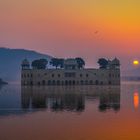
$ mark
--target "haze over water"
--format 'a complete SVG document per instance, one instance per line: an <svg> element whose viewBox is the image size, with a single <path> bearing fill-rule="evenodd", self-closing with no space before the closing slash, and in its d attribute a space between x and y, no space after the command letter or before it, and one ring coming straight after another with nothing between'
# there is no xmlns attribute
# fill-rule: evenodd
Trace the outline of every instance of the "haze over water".
<svg viewBox="0 0 140 140"><path fill-rule="evenodd" d="M100 139L109 140L117 140L121 139L134 140L140 140L140 116L139 98L140 90L140 83L132 82L126 82L119 86L81 86L69 87L60 86L52 87L54 86L46 87L21 87L18 85L9 85L5 86L0 89L0 139L3 140L39 140L59 140L57 139L64 140L102 140Z"/></svg>

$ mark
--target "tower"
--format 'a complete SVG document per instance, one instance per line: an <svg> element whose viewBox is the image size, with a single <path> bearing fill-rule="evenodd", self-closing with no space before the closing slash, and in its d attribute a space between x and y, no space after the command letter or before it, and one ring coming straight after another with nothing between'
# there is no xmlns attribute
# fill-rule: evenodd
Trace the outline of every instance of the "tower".
<svg viewBox="0 0 140 140"><path fill-rule="evenodd" d="M108 69L120 69L120 61L116 58L111 61L109 59L108 64Z"/></svg>
<svg viewBox="0 0 140 140"><path fill-rule="evenodd" d="M21 64L22 70L26 70L30 69L30 64L28 60L26 59L24 59Z"/></svg>
<svg viewBox="0 0 140 140"><path fill-rule="evenodd" d="M116 57L112 62L112 67L115 69L120 69L120 62Z"/></svg>

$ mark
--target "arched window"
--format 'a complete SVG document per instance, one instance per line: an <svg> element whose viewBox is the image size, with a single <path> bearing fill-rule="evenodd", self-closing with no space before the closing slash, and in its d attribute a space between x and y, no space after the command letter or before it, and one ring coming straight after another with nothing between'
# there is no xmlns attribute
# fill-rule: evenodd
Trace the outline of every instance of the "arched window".
<svg viewBox="0 0 140 140"><path fill-rule="evenodd" d="M97 81L96 79L95 84L98 85L99 83L98 79Z"/></svg>
<svg viewBox="0 0 140 140"><path fill-rule="evenodd" d="M101 81L100 84L103 85L103 81Z"/></svg>
<svg viewBox="0 0 140 140"><path fill-rule="evenodd" d="M60 82L63 84L61 85L64 85L64 81Z"/></svg>
<svg viewBox="0 0 140 140"><path fill-rule="evenodd" d="M75 85L75 82L74 79L72 84Z"/></svg>
<svg viewBox="0 0 140 140"><path fill-rule="evenodd" d="M58 79L57 81L57 85L60 85L60 81Z"/></svg>
<svg viewBox="0 0 140 140"><path fill-rule="evenodd" d="M53 86L54 85L56 84L54 79L52 82Z"/></svg>
<svg viewBox="0 0 140 140"><path fill-rule="evenodd" d="M45 85L46 83L44 79L42 82L42 85Z"/></svg>
<svg viewBox="0 0 140 140"><path fill-rule="evenodd" d="M33 81L30 81L30 85L32 86L33 85Z"/></svg>
<svg viewBox="0 0 140 140"><path fill-rule="evenodd" d="M40 82L38 82L39 87L40 86Z"/></svg>
<svg viewBox="0 0 140 140"><path fill-rule="evenodd" d="M79 85L79 81L77 81L77 85Z"/></svg>
<svg viewBox="0 0 140 140"><path fill-rule="evenodd" d="M26 83L27 82L23 81L23 85L26 85Z"/></svg>
<svg viewBox="0 0 140 140"><path fill-rule="evenodd" d="M92 79L91 81L90 79L90 85L94 84L93 83Z"/></svg>
<svg viewBox="0 0 140 140"><path fill-rule="evenodd" d="M110 80L108 83L110 86L112 84Z"/></svg>
<svg viewBox="0 0 140 140"><path fill-rule="evenodd" d="M69 84L70 86L72 83L70 79Z"/></svg>
<svg viewBox="0 0 140 140"><path fill-rule="evenodd" d="M51 85L51 80L48 80L48 85Z"/></svg>
<svg viewBox="0 0 140 140"><path fill-rule="evenodd" d="M68 81L66 79L65 84L66 85L68 85Z"/></svg>
<svg viewBox="0 0 140 140"><path fill-rule="evenodd" d="M88 81L86 79L85 84L88 85Z"/></svg>
<svg viewBox="0 0 140 140"><path fill-rule="evenodd" d="M81 80L80 83L82 86L84 84L83 80Z"/></svg>

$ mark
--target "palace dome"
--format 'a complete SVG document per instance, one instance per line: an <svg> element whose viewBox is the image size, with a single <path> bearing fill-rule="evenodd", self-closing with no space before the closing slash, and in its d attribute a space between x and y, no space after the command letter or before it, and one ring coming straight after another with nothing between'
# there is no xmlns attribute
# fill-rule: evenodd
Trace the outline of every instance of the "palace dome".
<svg viewBox="0 0 140 140"><path fill-rule="evenodd" d="M23 60L21 65L24 66L29 66L30 64L28 60L26 59Z"/></svg>
<svg viewBox="0 0 140 140"><path fill-rule="evenodd" d="M120 63L119 59L116 58L112 60L111 64L114 65L120 65Z"/></svg>

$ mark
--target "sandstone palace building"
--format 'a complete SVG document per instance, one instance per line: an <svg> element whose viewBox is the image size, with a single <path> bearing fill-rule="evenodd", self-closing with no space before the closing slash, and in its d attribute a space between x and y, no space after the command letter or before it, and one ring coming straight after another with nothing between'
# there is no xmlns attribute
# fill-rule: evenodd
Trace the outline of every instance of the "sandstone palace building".
<svg viewBox="0 0 140 140"><path fill-rule="evenodd" d="M23 60L22 65L21 63L22 68L21 73L21 85L31 85L29 86L36 85L44 85L48 86L61 85L67 86L74 85L120 85L120 61L116 58L111 61L112 60L108 60L108 64L107 64L106 68L101 68L101 67L96 69L94 68L83 68L85 67L80 68L78 67L78 63L75 59L69 58L71 59L65 59L63 68L56 68L58 69L53 68L37 69L36 67L32 67L31 69L31 65L27 59Z"/></svg>

